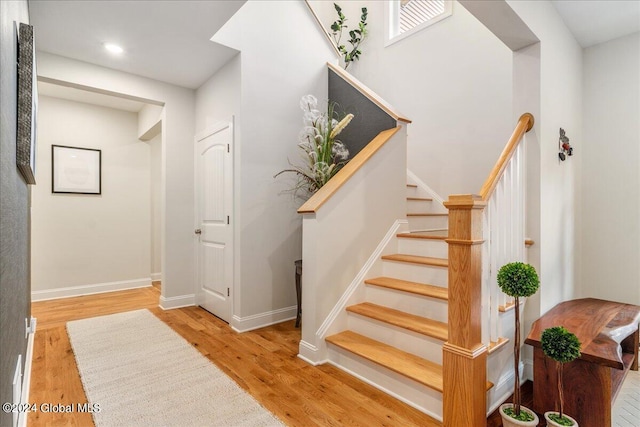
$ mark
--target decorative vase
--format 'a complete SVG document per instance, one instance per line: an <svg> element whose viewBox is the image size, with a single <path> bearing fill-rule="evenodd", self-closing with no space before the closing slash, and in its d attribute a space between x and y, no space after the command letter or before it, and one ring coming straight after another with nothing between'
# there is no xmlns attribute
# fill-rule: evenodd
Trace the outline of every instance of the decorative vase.
<svg viewBox="0 0 640 427"><path fill-rule="evenodd" d="M547 411L549 412L545 412L544 416L548 427L567 427L550 419L549 416L551 414L555 414L559 415L559 412L555 411ZM563 417L568 419L572 421L573 423L574 424L570 427L579 427L579 425L577 421L571 417L566 414L563 414Z"/></svg>
<svg viewBox="0 0 640 427"><path fill-rule="evenodd" d="M521 411L524 411L530 414L535 418L531 421L520 421L515 419L504 413L504 409L513 407L513 403L507 403L500 406L499 411L502 418L503 423L503 427L538 427L539 419L535 412L521 405L520 407Z"/></svg>

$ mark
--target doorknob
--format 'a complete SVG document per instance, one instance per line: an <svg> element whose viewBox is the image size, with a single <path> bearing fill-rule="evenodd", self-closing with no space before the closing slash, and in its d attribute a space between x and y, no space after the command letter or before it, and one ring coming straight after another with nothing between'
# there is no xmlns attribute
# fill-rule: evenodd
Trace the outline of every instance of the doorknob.
<svg viewBox="0 0 640 427"><path fill-rule="evenodd" d="M194 232L195 234L200 235L202 234L202 230L200 229L195 229Z"/></svg>

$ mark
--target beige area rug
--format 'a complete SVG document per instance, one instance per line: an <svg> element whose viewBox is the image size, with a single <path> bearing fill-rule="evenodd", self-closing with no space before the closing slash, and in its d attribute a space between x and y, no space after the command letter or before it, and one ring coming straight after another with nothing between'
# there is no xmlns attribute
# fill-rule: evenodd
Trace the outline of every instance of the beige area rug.
<svg viewBox="0 0 640 427"><path fill-rule="evenodd" d="M67 328L88 401L95 408L99 407L99 411L92 414L97 427L130 426L222 426L226 427L279 426L283 424L173 330L146 309L129 312L69 322Z"/></svg>

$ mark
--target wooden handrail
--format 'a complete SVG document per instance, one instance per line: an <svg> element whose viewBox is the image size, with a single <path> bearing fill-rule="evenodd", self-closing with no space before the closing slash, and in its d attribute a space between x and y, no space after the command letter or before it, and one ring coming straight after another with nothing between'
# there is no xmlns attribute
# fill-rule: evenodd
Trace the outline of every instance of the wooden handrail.
<svg viewBox="0 0 640 427"><path fill-rule="evenodd" d="M508 163L515 151L524 134L530 130L534 124L534 116L530 113L524 113L519 119L514 131L496 163L482 187L479 194L483 201L487 201L491 196L500 178L501 178Z"/></svg>
<svg viewBox="0 0 640 427"><path fill-rule="evenodd" d="M411 120L398 113L392 106L387 103L374 92L346 71L340 67L330 63L327 63L328 67L363 95L395 120L407 123L411 123Z"/></svg>
<svg viewBox="0 0 640 427"><path fill-rule="evenodd" d="M389 129L381 132L371 141L352 159L309 199L298 209L298 213L305 214L316 213L319 208L341 187L381 148L402 128L400 126L395 128Z"/></svg>

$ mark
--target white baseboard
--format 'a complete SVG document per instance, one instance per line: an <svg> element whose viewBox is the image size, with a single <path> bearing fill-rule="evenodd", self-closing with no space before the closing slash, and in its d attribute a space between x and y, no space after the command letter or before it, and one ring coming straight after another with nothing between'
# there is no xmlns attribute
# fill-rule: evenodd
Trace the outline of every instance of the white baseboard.
<svg viewBox="0 0 640 427"><path fill-rule="evenodd" d="M150 277L152 281L160 281L161 279L162 273L160 272L156 273L151 273Z"/></svg>
<svg viewBox="0 0 640 427"><path fill-rule="evenodd" d="M172 297L168 297L160 296L160 302L159 306L164 310L167 310L179 308L193 306L197 305L196 302L196 294L188 294Z"/></svg>
<svg viewBox="0 0 640 427"><path fill-rule="evenodd" d="M22 404L29 403L30 382L32 367L34 343L35 339L36 325L36 319L31 317L31 327L32 329L28 335L27 351L26 353L22 387L21 402ZM26 427L27 423L27 412L25 411L19 413L17 427Z"/></svg>
<svg viewBox="0 0 640 427"><path fill-rule="evenodd" d="M83 285L45 290L32 291L31 296L32 302L37 301L42 301L81 296L133 289L151 286L151 278L141 278L122 281Z"/></svg>
<svg viewBox="0 0 640 427"><path fill-rule="evenodd" d="M323 364L327 362L327 360L317 361L319 352L319 349L315 346L303 340L301 340L299 344L299 351L298 358L303 360L307 363L313 366L317 366Z"/></svg>
<svg viewBox="0 0 640 427"><path fill-rule="evenodd" d="M296 318L297 312L297 306L292 306L284 308L245 317L241 317L236 315L232 316L232 320L230 325L232 329L239 333L246 332L268 326L290 320Z"/></svg>
<svg viewBox="0 0 640 427"><path fill-rule="evenodd" d="M490 390L488 395L489 405L487 416L491 414L514 393L514 373L513 369L508 369L498 380L494 385L494 387ZM521 361L520 366L521 377L520 384L524 382L526 376L522 374L526 369L526 364Z"/></svg>
<svg viewBox="0 0 640 427"><path fill-rule="evenodd" d="M533 360L529 359L524 359L523 362L524 363L523 372L524 380L528 380L533 381Z"/></svg>

